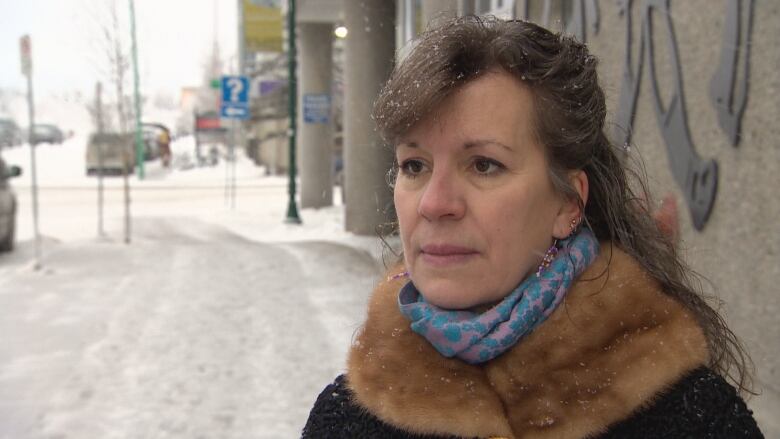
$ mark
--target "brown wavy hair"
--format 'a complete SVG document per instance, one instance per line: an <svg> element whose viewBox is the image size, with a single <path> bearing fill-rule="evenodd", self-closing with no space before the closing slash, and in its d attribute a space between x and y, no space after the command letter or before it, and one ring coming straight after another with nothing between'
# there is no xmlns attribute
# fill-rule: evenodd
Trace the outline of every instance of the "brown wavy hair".
<svg viewBox="0 0 780 439"><path fill-rule="evenodd" d="M530 88L534 101L534 131L548 158L551 181L558 192L579 202L584 211L584 221L600 241L608 241L633 256L662 287L665 293L680 301L694 314L704 330L711 358L709 366L732 381L741 391L751 393L751 361L740 342L716 310L708 302L714 298L702 295L701 278L682 261L671 238L660 230L648 208L650 198L641 165L635 170L626 165L626 154L611 143L605 134L606 103L604 93L598 82L597 61L583 44L568 36L554 33L528 22L487 17L466 16L450 20L426 32L417 40L408 55L394 70L375 103L373 116L382 135L388 143L395 145L400 137L462 86L489 71L504 70ZM570 170L584 170L589 180L589 198L585 205L566 177Z"/></svg>

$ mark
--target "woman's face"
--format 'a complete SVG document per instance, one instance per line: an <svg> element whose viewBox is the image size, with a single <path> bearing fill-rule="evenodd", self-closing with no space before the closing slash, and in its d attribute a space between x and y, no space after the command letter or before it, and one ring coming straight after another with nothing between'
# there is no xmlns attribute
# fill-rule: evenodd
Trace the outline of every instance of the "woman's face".
<svg viewBox="0 0 780 439"><path fill-rule="evenodd" d="M394 200L398 216L407 269L416 286L430 303L449 309L463 309L499 301L535 270L555 237L564 238L570 231L569 225L577 213L576 203L564 201L553 189L543 148L535 138L532 129L532 95L526 87L504 72L491 72L467 84L445 100L436 111L413 127L396 145L396 157L400 168L394 191Z"/></svg>

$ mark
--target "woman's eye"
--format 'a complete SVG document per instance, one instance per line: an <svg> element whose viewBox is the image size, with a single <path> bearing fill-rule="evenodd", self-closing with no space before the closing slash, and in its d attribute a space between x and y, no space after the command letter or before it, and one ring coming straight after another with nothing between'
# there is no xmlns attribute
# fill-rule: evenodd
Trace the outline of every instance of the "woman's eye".
<svg viewBox="0 0 780 439"><path fill-rule="evenodd" d="M484 175L490 175L495 173L503 169L503 165L500 163L494 160L486 158L476 158L473 163L473 167L477 174Z"/></svg>
<svg viewBox="0 0 780 439"><path fill-rule="evenodd" d="M403 162L400 166L400 168L403 174L409 176L414 177L418 175L424 171L425 167L424 163L419 160L411 159Z"/></svg>

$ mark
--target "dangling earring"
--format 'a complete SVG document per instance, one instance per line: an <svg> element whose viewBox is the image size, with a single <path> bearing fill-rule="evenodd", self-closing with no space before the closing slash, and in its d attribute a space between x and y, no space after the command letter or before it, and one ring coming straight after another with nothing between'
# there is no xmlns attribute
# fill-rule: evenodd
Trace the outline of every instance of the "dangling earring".
<svg viewBox="0 0 780 439"><path fill-rule="evenodd" d="M551 263L554 259L558 252L557 243L557 239L554 239L552 246L548 249L544 256L542 261L539 266L536 275L539 278L543 272L549 267Z"/></svg>
<svg viewBox="0 0 780 439"><path fill-rule="evenodd" d="M574 235L578 231L580 223L580 219L581 218L577 217L571 220L570 227L570 232L568 236L565 238L568 238Z"/></svg>
<svg viewBox="0 0 780 439"><path fill-rule="evenodd" d="M388 277L387 281L391 281L404 277L409 277L409 275L408 271L404 271Z"/></svg>
<svg viewBox="0 0 780 439"><path fill-rule="evenodd" d="M548 268L556 256L559 250L557 246L558 242L557 238L554 238L554 241L552 245L547 251L544 256L542 261L539 266L537 270L536 276L540 277L543 272ZM579 217L573 218L570 224L570 232L568 236L563 239L567 239L572 236L576 233L579 227L580 223L580 219Z"/></svg>

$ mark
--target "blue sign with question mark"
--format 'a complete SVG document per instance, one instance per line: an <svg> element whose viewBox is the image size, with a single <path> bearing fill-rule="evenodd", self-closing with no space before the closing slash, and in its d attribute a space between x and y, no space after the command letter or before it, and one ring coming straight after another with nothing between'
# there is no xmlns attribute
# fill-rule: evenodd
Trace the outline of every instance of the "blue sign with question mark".
<svg viewBox="0 0 780 439"><path fill-rule="evenodd" d="M245 76L223 76L221 82L222 97L221 104L221 118L246 119L250 118L249 103L249 79Z"/></svg>

